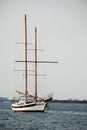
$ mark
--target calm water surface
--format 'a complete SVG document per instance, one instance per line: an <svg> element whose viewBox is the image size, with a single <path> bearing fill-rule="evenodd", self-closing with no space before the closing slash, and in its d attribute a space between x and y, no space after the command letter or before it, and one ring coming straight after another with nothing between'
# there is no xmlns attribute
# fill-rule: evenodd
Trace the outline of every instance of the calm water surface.
<svg viewBox="0 0 87 130"><path fill-rule="evenodd" d="M83 104L67 103L49 103L49 104L44 113L31 113L27 112L27 113L22 112L20 113L16 113L11 110L10 103L0 103L0 130L87 130L87 104Z"/></svg>

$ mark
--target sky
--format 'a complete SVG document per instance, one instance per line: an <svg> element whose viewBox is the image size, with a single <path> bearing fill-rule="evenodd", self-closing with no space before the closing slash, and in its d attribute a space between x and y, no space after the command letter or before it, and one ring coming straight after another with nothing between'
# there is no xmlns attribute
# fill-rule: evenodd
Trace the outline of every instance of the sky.
<svg viewBox="0 0 87 130"><path fill-rule="evenodd" d="M42 43L41 44L46 51L44 51L45 53L45 59L48 60L58 61L60 63L56 64L46 65L47 75L47 81L46 87L50 92L54 93L54 99L80 99L82 100L87 99L87 1L85 0L0 0L0 60L0 96L12 98L14 95L14 72L15 50L15 44L18 42L23 42L24 40L24 17L25 13L27 15L28 33L29 33L28 40L29 42L33 42L33 39L34 27L37 27L38 31L38 44Z"/></svg>

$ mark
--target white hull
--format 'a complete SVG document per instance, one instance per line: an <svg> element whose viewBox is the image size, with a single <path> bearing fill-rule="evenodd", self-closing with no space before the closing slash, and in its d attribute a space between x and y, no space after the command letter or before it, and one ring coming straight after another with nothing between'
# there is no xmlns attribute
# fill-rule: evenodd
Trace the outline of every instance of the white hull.
<svg viewBox="0 0 87 130"><path fill-rule="evenodd" d="M29 103L25 104L27 103L21 104L15 103L11 105L13 106L11 106L13 111L16 112L44 112L46 104L46 102L38 102L34 103Z"/></svg>

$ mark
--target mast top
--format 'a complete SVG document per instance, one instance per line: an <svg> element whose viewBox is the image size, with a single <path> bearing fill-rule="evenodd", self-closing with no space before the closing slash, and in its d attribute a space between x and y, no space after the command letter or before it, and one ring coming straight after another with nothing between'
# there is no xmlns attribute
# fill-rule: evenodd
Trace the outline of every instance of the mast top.
<svg viewBox="0 0 87 130"><path fill-rule="evenodd" d="M25 15L25 22L26 20L26 13Z"/></svg>

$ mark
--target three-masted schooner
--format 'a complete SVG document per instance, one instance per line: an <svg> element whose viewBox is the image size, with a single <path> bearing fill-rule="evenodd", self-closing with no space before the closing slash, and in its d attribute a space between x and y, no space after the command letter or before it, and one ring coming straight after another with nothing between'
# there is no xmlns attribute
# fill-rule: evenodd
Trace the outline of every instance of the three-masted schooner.
<svg viewBox="0 0 87 130"><path fill-rule="evenodd" d="M35 61L28 61L27 56L27 22L26 13L25 15L25 19L24 17L25 25L25 44L24 42L25 50L25 60L23 61L16 61L19 62L24 62L25 66L25 84L24 89L25 87L25 92L15 91L20 94L21 94L26 98L22 99L21 99L15 102L13 102L11 106L13 111L16 112L44 112L46 104L47 104L46 100L42 98L39 98L37 94L37 63L44 63L44 61L38 61L37 58L37 29L35 26L35 50L34 48L35 52ZM28 74L27 73L28 69L27 71L27 66L28 62L33 62L35 65L35 94L33 97L30 93L29 95L27 88L28 90L27 85L28 87L27 82L28 78L27 79ZM51 96L49 99L52 98ZM45 62L46 64L46 61Z"/></svg>

